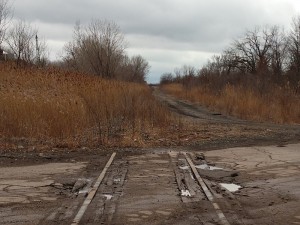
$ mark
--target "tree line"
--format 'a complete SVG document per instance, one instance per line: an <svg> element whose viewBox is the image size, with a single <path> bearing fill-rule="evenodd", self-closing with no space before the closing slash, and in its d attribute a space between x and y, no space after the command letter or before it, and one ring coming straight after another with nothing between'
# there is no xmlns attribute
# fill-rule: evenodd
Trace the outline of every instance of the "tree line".
<svg viewBox="0 0 300 225"><path fill-rule="evenodd" d="M140 55L129 57L126 52L127 43L123 34L119 26L112 21L94 19L87 25L82 26L79 22L75 24L73 39L66 44L63 50L62 60L52 63L49 59L49 51L45 39L40 37L38 29L33 27L31 24L23 20L13 20L12 6L10 0L0 0L0 43L2 54L7 54L10 59L16 61L17 65L31 65L42 66L53 65L94 75L109 79L115 79L133 82L144 83L150 68L149 63Z"/></svg>
<svg viewBox="0 0 300 225"><path fill-rule="evenodd" d="M257 27L252 30L247 30L242 37L232 41L231 45L224 50L220 55L215 55L200 69L190 66L184 66L179 69L175 69L174 73L166 73L161 76L161 84L173 82L181 82L187 87L189 86L211 82L218 83L222 86L228 83L243 82L257 83L258 80L260 84L271 82L281 85L286 84L292 86L300 94L300 16L293 18L290 32L285 32L284 29L278 26L269 26Z"/></svg>

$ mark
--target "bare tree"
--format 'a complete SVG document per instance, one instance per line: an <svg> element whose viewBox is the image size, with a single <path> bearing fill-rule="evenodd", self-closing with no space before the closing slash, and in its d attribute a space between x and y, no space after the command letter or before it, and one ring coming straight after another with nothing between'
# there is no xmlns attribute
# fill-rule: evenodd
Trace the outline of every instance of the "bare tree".
<svg viewBox="0 0 300 225"><path fill-rule="evenodd" d="M11 21L12 15L12 7L10 3L10 0L0 0L0 45L1 45L5 37L5 34L8 27L9 22Z"/></svg>
<svg viewBox="0 0 300 225"><path fill-rule="evenodd" d="M271 69L273 74L278 80L279 82L279 79L283 74L286 68L287 60L288 60L287 55L288 44L286 35L282 30L281 32L279 27L274 27L273 30L273 35L274 33L271 49Z"/></svg>
<svg viewBox="0 0 300 225"><path fill-rule="evenodd" d="M16 22L10 30L8 30L6 41L8 45L10 50L14 55L18 63L23 62L31 64L37 64L45 60L47 53L47 49L45 41L37 41L38 30L34 28L28 23L21 20Z"/></svg>
<svg viewBox="0 0 300 225"><path fill-rule="evenodd" d="M234 58L235 63L234 64L238 69L244 72L256 73L260 71L264 71L268 69L270 65L272 57L272 48L275 37L278 29L275 27L266 27L262 29L257 27L252 31L247 31L244 38L234 41L232 48L230 51Z"/></svg>
<svg viewBox="0 0 300 225"><path fill-rule="evenodd" d="M139 55L134 56L130 57L126 55L124 55L121 62L118 70L116 73L116 79L127 81L131 82L144 83L149 72L150 68L149 64L146 59Z"/></svg>
<svg viewBox="0 0 300 225"><path fill-rule="evenodd" d="M174 71L175 76L174 80L175 82L177 81L181 82L183 86L187 89L194 85L195 85L196 76L200 73L199 72L195 67L188 65L184 65L180 68L175 68Z"/></svg>
<svg viewBox="0 0 300 225"><path fill-rule="evenodd" d="M118 25L110 21L94 20L88 25L82 28L78 23L75 27L74 36L72 41L68 43L65 47L66 55L64 59L66 62L74 68L92 73L102 77L111 78L115 78L117 70L121 63L126 45L124 40L124 36L121 31Z"/></svg>
<svg viewBox="0 0 300 225"><path fill-rule="evenodd" d="M232 64L233 60L234 59L230 58L230 54L225 51L223 54L219 55L214 55L199 71L199 76L216 75L220 75L229 74L233 69L232 70L233 65Z"/></svg>
<svg viewBox="0 0 300 225"><path fill-rule="evenodd" d="M147 75L149 72L150 68L149 64L142 56L138 55L137 56L133 56L130 60L130 65L129 63L131 77L131 81L143 83L146 79Z"/></svg>
<svg viewBox="0 0 300 225"><path fill-rule="evenodd" d="M292 27L292 29L290 34L289 35L288 39L288 43L289 61L290 59L289 65L289 69L298 73L300 72L300 16L293 18Z"/></svg>
<svg viewBox="0 0 300 225"><path fill-rule="evenodd" d="M172 73L165 73L161 75L160 80L160 84L163 85L171 83L174 81L174 77L173 77Z"/></svg>
<svg viewBox="0 0 300 225"><path fill-rule="evenodd" d="M169 80L173 82L180 83L188 87L198 83L206 86L212 89L221 90L228 84L236 84L250 87L254 90L258 91L261 95L271 89L272 85L292 87L295 92L299 92L300 88L300 16L293 19L291 32L288 34L284 32L284 29L278 26L272 26L258 27L253 30L247 31L242 38L234 40L231 46L218 56L214 56L199 70L195 80L190 74L193 74L193 70L190 70L186 67L175 69L175 78ZM168 81L170 77L163 76L162 82ZM254 76L251 74L257 74L261 76Z"/></svg>
<svg viewBox="0 0 300 225"><path fill-rule="evenodd" d="M197 75L197 69L195 67L188 65L183 65L183 66L179 68L175 68L174 71L175 76L178 77L193 77Z"/></svg>

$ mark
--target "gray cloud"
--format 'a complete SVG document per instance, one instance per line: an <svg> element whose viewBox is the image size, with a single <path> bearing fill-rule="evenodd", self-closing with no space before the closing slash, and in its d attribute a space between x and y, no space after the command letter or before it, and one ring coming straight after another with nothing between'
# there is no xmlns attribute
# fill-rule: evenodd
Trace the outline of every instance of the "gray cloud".
<svg viewBox="0 0 300 225"><path fill-rule="evenodd" d="M119 24L129 43L128 54L141 54L151 62L152 68L149 81L157 81L156 77L174 65L178 67L182 64L192 64L199 67L213 54L221 52L232 40L242 34L247 28L252 29L255 25L274 24L288 27L293 16L299 14L300 4L298 0L225 0L212 0L208 1L202 0L116 0L112 1L104 0L54 0L50 1L42 0L14 0L15 17L24 19L38 26L41 34L48 40L50 47L53 51L50 57L54 58L64 43L72 38L72 29L78 19L84 24L89 22L92 18L112 20Z"/></svg>

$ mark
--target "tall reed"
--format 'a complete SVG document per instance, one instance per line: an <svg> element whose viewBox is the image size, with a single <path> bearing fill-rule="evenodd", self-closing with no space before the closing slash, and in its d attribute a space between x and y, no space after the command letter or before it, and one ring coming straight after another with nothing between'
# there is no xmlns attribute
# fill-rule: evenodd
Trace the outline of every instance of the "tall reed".
<svg viewBox="0 0 300 225"><path fill-rule="evenodd" d="M195 86L187 90L183 85L176 83L163 86L163 90L172 95L184 99L204 105L214 110L219 110L224 113L230 114L240 118L259 121L269 121L279 123L287 123L291 124L295 123L300 124L300 95L287 85L283 87L276 86L276 85L268 87L268 91L261 93L253 89L253 88L242 85L226 85L218 92L210 88L203 86Z"/></svg>
<svg viewBox="0 0 300 225"><path fill-rule="evenodd" d="M55 68L40 69L34 68L21 68L17 67L12 63L0 63L0 136L8 138L13 137L20 137L42 139L51 138L57 140L73 139L73 141L92 140L97 140L98 143L104 144L108 143L112 140L121 140L122 137L132 137L132 139L140 136L144 133L154 129L163 129L170 124L170 115L167 109L155 100L151 93L151 89L146 85L122 82L118 81L102 79L98 77L62 70Z"/></svg>

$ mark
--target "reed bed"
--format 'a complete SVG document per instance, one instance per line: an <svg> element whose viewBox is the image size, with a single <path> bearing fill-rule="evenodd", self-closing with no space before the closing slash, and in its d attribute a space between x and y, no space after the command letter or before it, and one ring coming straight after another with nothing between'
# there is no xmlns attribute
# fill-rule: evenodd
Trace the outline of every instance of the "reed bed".
<svg viewBox="0 0 300 225"><path fill-rule="evenodd" d="M275 86L269 87L267 92L260 93L257 91L241 85L225 85L221 90L217 92L205 86L197 86L187 89L182 84L175 83L171 84L163 85L162 89L168 93L177 97L191 101L208 107L214 110L218 110L224 113L236 116L243 119L259 121L268 121L277 123L300 124L300 95L287 85L283 87Z"/></svg>
<svg viewBox="0 0 300 225"><path fill-rule="evenodd" d="M63 70L55 68L40 69L31 67L21 68L12 63L0 63L0 137L4 138L21 137L42 140L50 139L57 141L67 141L77 143L87 142L108 145L123 145L125 141L128 144L142 138L146 133L155 131L159 132L170 125L171 117L167 109L153 98L150 88L146 85L130 83L112 80L107 80L97 77Z"/></svg>

